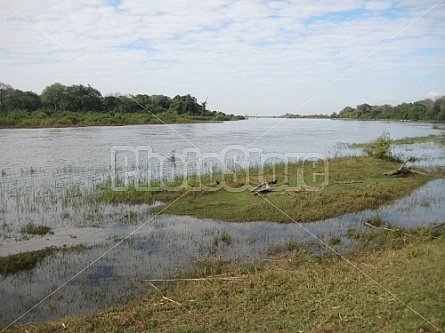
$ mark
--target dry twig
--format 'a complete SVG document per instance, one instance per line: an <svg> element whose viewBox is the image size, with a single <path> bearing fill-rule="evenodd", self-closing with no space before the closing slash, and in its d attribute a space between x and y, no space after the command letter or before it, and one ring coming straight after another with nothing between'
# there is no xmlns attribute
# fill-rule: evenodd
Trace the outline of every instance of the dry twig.
<svg viewBox="0 0 445 333"><path fill-rule="evenodd" d="M208 281L212 280L233 281L237 281L245 278L243 277L211 277L207 278L186 278L166 279L155 279L143 280L153 286L151 282L174 282L193 281ZM156 288L157 289L159 290L160 289Z"/></svg>
<svg viewBox="0 0 445 333"><path fill-rule="evenodd" d="M151 287L152 287L160 293L162 297L161 302L163 302L165 300L170 302L174 304L182 307L182 304L172 299L165 296L160 289L155 286L155 285L150 282L148 282Z"/></svg>

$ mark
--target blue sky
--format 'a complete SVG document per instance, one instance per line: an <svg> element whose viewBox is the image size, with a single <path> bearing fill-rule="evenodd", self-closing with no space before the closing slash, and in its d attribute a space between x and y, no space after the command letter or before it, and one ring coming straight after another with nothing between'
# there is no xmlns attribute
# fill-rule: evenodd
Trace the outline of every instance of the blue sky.
<svg viewBox="0 0 445 333"><path fill-rule="evenodd" d="M235 114L264 115L331 113L348 105L369 104L396 104L445 94L445 0L397 1L286 1L226 0L204 1L195 0L157 1L129 0L64 1L47 0L44 5L34 0L0 0L0 81L22 90L30 90L40 93L46 86L55 82L66 84L90 84L104 94L192 94L202 101L208 98L209 108Z"/></svg>

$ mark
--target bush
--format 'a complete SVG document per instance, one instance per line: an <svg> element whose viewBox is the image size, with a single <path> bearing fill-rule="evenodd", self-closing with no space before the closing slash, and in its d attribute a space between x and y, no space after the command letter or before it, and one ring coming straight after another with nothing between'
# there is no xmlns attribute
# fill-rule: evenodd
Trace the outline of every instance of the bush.
<svg viewBox="0 0 445 333"><path fill-rule="evenodd" d="M11 111L7 114L7 118L11 120L19 120L28 118L30 115L30 113L28 111L24 110L13 110L15 111Z"/></svg>
<svg viewBox="0 0 445 333"><path fill-rule="evenodd" d="M225 115L220 115L216 116L215 120L218 121L229 121L232 119L229 116Z"/></svg>
<svg viewBox="0 0 445 333"><path fill-rule="evenodd" d="M381 135L374 140L364 146L363 151L366 155L374 157L381 159L393 160L394 158L391 152L391 145L390 134L384 131Z"/></svg>
<svg viewBox="0 0 445 333"><path fill-rule="evenodd" d="M41 111L36 111L31 114L32 118L35 119L44 119L48 117L48 114L46 112L39 110Z"/></svg>

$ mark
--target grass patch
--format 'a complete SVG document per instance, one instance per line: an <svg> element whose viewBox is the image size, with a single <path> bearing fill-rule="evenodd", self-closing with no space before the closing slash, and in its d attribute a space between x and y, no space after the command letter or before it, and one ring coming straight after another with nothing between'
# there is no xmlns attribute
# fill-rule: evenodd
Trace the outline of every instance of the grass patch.
<svg viewBox="0 0 445 333"><path fill-rule="evenodd" d="M366 219L364 223L375 227L379 227L382 226L383 222L384 222L381 218L380 216L376 215L375 216L371 216Z"/></svg>
<svg viewBox="0 0 445 333"><path fill-rule="evenodd" d="M425 143L432 142L440 144L445 144L445 137L442 135L436 135L430 134L432 135L426 136L414 137L398 139L396 140L391 140L392 145L393 144L406 144Z"/></svg>
<svg viewBox="0 0 445 333"><path fill-rule="evenodd" d="M20 229L20 232L24 234L33 235L45 235L52 232L50 227L43 225L36 225L33 223L28 223Z"/></svg>
<svg viewBox="0 0 445 333"><path fill-rule="evenodd" d="M304 251L304 246L301 245L294 240L290 239L283 244L274 245L269 247L266 252L268 256L276 256L284 254L287 254L291 252L302 251Z"/></svg>
<svg viewBox="0 0 445 333"><path fill-rule="evenodd" d="M245 221L304 222L320 220L367 209L373 209L393 201L408 194L432 178L428 176L416 175L395 178L383 175L383 172L398 169L399 163L368 157L343 157L328 160L327 164L321 163L302 163L280 164L264 167L263 171L253 168L247 173L241 170L231 175L222 175L202 176L199 181L195 176L187 179L187 185L175 191L141 191L131 186L125 191L113 191L109 182L98 189L97 200L117 204L140 204L158 201L165 202L170 205L156 207L152 211L175 215L188 215L200 218L210 218L227 221L247 222ZM249 190L264 180L279 179L278 188L272 192L255 197ZM303 188L302 184L312 186L313 191L293 192L289 189ZM217 176L227 187L216 187L222 185L213 185ZM329 178L329 187L319 187L326 180L325 176ZM178 180L170 186L178 185L184 180ZM347 183L352 180L356 182ZM187 190L193 188L192 192Z"/></svg>
<svg viewBox="0 0 445 333"><path fill-rule="evenodd" d="M230 281L218 280L214 276L201 280L158 283L156 289L127 304L95 314L83 315L48 322L18 325L7 332L53 332L62 328L62 321L69 332L137 332L141 331L160 332L259 332L263 331L306 332L435 332L445 329L445 270L439 269L445 265L445 241L444 232L420 229L410 232L410 238L398 233L387 233L379 248L348 255L347 261L334 256L317 256L299 253L271 261L261 267L219 269L218 277L237 276L242 278Z"/></svg>
<svg viewBox="0 0 445 333"><path fill-rule="evenodd" d="M284 186L281 191L267 193L262 196L255 196L248 190L237 192L231 192L223 189L211 192L206 191L185 193L181 192L177 193L173 192L168 194L176 198L183 195L181 199L168 206L158 207L153 211L176 215L189 215L201 218L210 218L228 221L246 222L246 221L303 222L320 220L367 209L374 209L382 205L390 203L399 198L408 194L428 181L431 177L419 175L401 178L396 178L385 176L381 173L399 168L399 163L368 157L347 157L328 160L329 170L329 186L319 191L305 191L297 194L288 192ZM266 170L265 179L283 178L288 170L288 180L290 186L296 186L298 182L297 177L302 168L302 164L293 164L286 170L284 165L275 165L275 174L270 170ZM304 176L306 184L311 184L313 175L322 170L310 167ZM246 185L246 176L240 173L237 177L237 183L230 185L239 188ZM258 174L251 172L249 177L250 183L248 189L259 183ZM351 180L360 181L360 183L346 184L340 184ZM124 193L118 194L125 198L128 194Z"/></svg>
<svg viewBox="0 0 445 333"><path fill-rule="evenodd" d="M81 253L91 248L83 244L73 246L69 247L48 247L40 250L24 252L3 257L0 257L0 275L6 275L18 273L22 271L26 271L34 269L38 263L48 256L52 256L59 252L66 253Z"/></svg>
<svg viewBox="0 0 445 333"><path fill-rule="evenodd" d="M214 236L213 241L213 246L217 246L221 243L227 246L228 246L232 245L233 241L234 241L232 235L228 232L224 230L218 236Z"/></svg>
<svg viewBox="0 0 445 333"><path fill-rule="evenodd" d="M440 144L445 144L445 137L442 135L436 135L433 134L426 136L410 137L393 140L389 140L389 143L395 145L404 145L420 143L425 143L432 142ZM363 148L361 149L365 148L370 145L368 144L370 143L354 143L349 145L352 148L356 149Z"/></svg>
<svg viewBox="0 0 445 333"><path fill-rule="evenodd" d="M31 270L46 257L54 254L57 250L54 248L46 248L41 250L26 252L15 254L4 257L0 257L0 275L7 275L16 273L27 270Z"/></svg>

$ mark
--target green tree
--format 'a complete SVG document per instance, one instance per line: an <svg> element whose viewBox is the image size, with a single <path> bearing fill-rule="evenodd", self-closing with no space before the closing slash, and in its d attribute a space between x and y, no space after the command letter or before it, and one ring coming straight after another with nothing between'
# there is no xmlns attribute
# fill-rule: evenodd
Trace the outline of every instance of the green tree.
<svg viewBox="0 0 445 333"><path fill-rule="evenodd" d="M348 106L344 108L339 112L338 118L353 118L355 113L355 109L349 106Z"/></svg>
<svg viewBox="0 0 445 333"><path fill-rule="evenodd" d="M391 115L394 109L391 105L387 104L381 106L381 113L380 115L382 119L391 119Z"/></svg>
<svg viewBox="0 0 445 333"><path fill-rule="evenodd" d="M169 109L172 102L172 100L170 97L162 95L152 95L152 99L153 103L156 107L163 108L161 109L167 110Z"/></svg>
<svg viewBox="0 0 445 333"><path fill-rule="evenodd" d="M426 108L425 104L419 101L414 103L413 103L409 111L408 116L410 120L426 120L427 116Z"/></svg>
<svg viewBox="0 0 445 333"><path fill-rule="evenodd" d="M144 94L139 94L133 97L133 99L134 103L136 103L138 107L138 111L141 112L148 112L152 113L153 106L153 101L151 96Z"/></svg>
<svg viewBox="0 0 445 333"><path fill-rule="evenodd" d="M87 86L81 85L73 85L66 87L66 93L64 96L64 103L63 103L65 110L74 112L79 111L97 111L102 110L102 96L100 92L96 89L89 85Z"/></svg>
<svg viewBox="0 0 445 333"><path fill-rule="evenodd" d="M191 96L190 94L184 96L180 96L178 95L174 97L170 106L170 109L178 113L179 114L188 114L197 115L202 113L202 106L198 104L196 98Z"/></svg>
<svg viewBox="0 0 445 333"><path fill-rule="evenodd" d="M61 104L64 100L66 98L67 90L66 86L60 83L55 83L51 85L46 87L42 92L41 96L41 100L44 105L48 105L52 107L54 111L55 114L61 106Z"/></svg>
<svg viewBox="0 0 445 333"><path fill-rule="evenodd" d="M356 118L360 119L367 118L368 118L372 111L372 107L368 104L365 103L365 104L358 105L356 109Z"/></svg>
<svg viewBox="0 0 445 333"><path fill-rule="evenodd" d="M443 97L437 99L434 103L434 110L437 115L435 120L440 121L445 121L445 96L441 96Z"/></svg>
<svg viewBox="0 0 445 333"><path fill-rule="evenodd" d="M41 101L39 95L33 92L29 91L24 92L20 90L15 90L8 98L5 103L8 110L20 110L35 111L41 107Z"/></svg>
<svg viewBox="0 0 445 333"><path fill-rule="evenodd" d="M113 113L117 111L118 111L118 107L120 102L119 98L114 96L107 96L103 99L102 103L102 107L105 113Z"/></svg>
<svg viewBox="0 0 445 333"><path fill-rule="evenodd" d="M10 95L14 92L14 89L8 84L1 82L0 83L0 110L1 110L5 109L4 104L5 104L8 97Z"/></svg>
<svg viewBox="0 0 445 333"><path fill-rule="evenodd" d="M119 96L118 98L119 102L118 107L118 111L124 113L135 113L139 111L140 111L141 107L133 100L134 96L130 95L126 96Z"/></svg>

